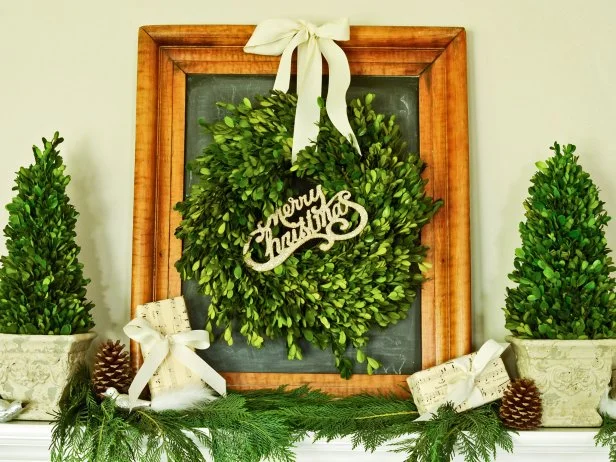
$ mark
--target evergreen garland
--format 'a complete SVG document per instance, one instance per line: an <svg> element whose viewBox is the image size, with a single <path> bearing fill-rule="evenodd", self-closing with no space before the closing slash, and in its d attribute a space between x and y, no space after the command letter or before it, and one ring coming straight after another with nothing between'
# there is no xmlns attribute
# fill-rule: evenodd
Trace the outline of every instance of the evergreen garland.
<svg viewBox="0 0 616 462"><path fill-rule="evenodd" d="M513 452L513 446L510 434L506 431L504 425L498 418L498 403L493 403L484 405L478 408L460 413L456 412L453 405L449 403L440 407L433 419L426 422L414 435L396 444L396 452L408 453L407 462L445 462L450 461L456 452L463 456L466 462L490 461L495 459L497 447L509 452Z"/></svg>
<svg viewBox="0 0 616 462"><path fill-rule="evenodd" d="M197 444L205 448L215 462L256 462L264 460L290 462L295 460L293 449L295 444L307 437L329 441L336 438L350 437L354 446L370 451L387 444L392 450L406 454L407 461L426 462L447 462L457 453L462 454L467 462L493 461L497 448L512 451L511 437L498 418L498 405L494 403L457 414L449 404L441 407L433 420L416 422L417 411L410 396L405 399L391 395L379 396L361 395L339 398L305 387L294 389L260 390L240 393L232 392L226 396L193 410L156 412L146 409L137 409L131 412L116 407L113 400L108 399L99 404L92 388L88 372L85 368L71 379L64 392L52 434L52 462L158 462L164 453L169 461L196 462L204 459Z"/></svg>
<svg viewBox="0 0 616 462"><path fill-rule="evenodd" d="M0 257L0 333L23 334L73 334L88 332L94 325L91 313L94 304L86 299L86 287L89 282L83 275L83 266L78 259L80 248L75 241L75 227L78 213L70 203L65 191L71 177L64 173L65 166L57 148L63 140L56 131L52 140L43 139L43 150L33 146L35 162L27 168L21 168L17 174L15 189L18 193L7 206L10 220L4 230L8 255Z"/></svg>
<svg viewBox="0 0 616 462"><path fill-rule="evenodd" d="M532 179L532 185L529 189L529 198L525 201L526 221L519 226L523 246L515 251L514 271L508 276L517 286L507 290L505 313L507 328L515 335L522 338L573 339L600 339L616 337L616 281L611 275L615 268L607 246L604 228L610 219L599 196L597 187L579 164L574 145L559 146L556 142L552 148L554 155L545 162L536 163L539 170Z"/></svg>
<svg viewBox="0 0 616 462"><path fill-rule="evenodd" d="M380 366L378 360L365 355L370 329L389 326L406 317L424 278L426 249L420 242L420 229L430 220L442 203L425 195L425 180L421 176L424 165L417 155L408 153L395 119L375 112L371 105L374 95L352 101L349 106L351 124L362 150L362 157L335 128L322 108L320 130L316 144L301 151L295 164L291 164L292 134L297 97L293 95L275 92L269 96L256 98L255 108L247 97L239 105L221 104L227 111L225 118L211 124L201 123L214 140L189 167L198 180L184 201L176 205L183 219L175 234L183 241L183 254L176 266L183 280L195 279L201 293L211 296L206 328L210 332L220 328L225 340L231 345L233 328L240 332L251 346L260 347L266 339L285 338L288 359L302 359L301 339L305 340L322 349L331 348L341 375L347 379L351 374L354 360L365 362L368 374ZM338 242L327 252L305 246L272 271L256 272L243 265L243 247L259 221L264 220L289 199L319 183L328 199L341 190L351 191L352 199L368 211L369 223L358 238ZM263 257L264 247L253 249L256 261ZM356 358L346 357L347 347L356 347ZM359 218L357 212L351 218L351 229L356 228Z"/></svg>
<svg viewBox="0 0 616 462"><path fill-rule="evenodd" d="M603 418L603 423L597 434L594 439L597 446L601 445L601 446L609 448L609 462L616 462L616 420L606 415Z"/></svg>

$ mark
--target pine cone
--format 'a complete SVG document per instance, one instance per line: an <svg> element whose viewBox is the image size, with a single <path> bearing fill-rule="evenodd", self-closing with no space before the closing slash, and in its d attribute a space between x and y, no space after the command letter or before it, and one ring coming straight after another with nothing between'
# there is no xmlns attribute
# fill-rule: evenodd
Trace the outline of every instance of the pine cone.
<svg viewBox="0 0 616 462"><path fill-rule="evenodd" d="M133 375L127 351L123 351L125 347L121 344L119 340L115 341L108 340L100 345L95 356L95 362L92 374L92 382L95 393L101 398L103 398L103 393L110 387L114 387L121 393L127 393L129 387L133 379Z"/></svg>
<svg viewBox="0 0 616 462"><path fill-rule="evenodd" d="M505 426L518 430L529 430L537 428L541 425L542 413L542 405L540 393L532 379L513 379L505 391L501 402L500 411L500 417Z"/></svg>

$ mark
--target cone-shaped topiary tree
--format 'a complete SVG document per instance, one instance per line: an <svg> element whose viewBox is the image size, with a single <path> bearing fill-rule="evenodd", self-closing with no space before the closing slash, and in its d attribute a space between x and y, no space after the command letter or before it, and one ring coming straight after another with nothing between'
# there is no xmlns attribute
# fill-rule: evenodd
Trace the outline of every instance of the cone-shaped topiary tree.
<svg viewBox="0 0 616 462"><path fill-rule="evenodd" d="M75 225L78 214L70 203L65 191L71 177L64 174L65 167L57 148L63 140L56 131L52 140L43 139L43 151L33 146L35 163L17 173L15 189L18 193L7 207L10 219L4 230L8 255L0 258L0 333L37 334L66 334L85 333L94 326L90 311L94 305L86 299L86 286L90 281L84 278L82 270L83 266L78 260L80 248L75 242Z"/></svg>
<svg viewBox="0 0 616 462"><path fill-rule="evenodd" d="M599 199L598 190L588 175L578 163L578 157L573 155L576 146L566 145L562 149L556 142L552 148L554 155L545 162L537 162L538 171L532 179L528 199L524 202L526 221L519 226L523 246L515 251L514 271L508 276L518 286L507 289L505 313L506 327L516 336L524 338L568 339L599 339L616 337L616 282L610 275L614 268L603 229L610 219L603 207L604 203Z"/></svg>

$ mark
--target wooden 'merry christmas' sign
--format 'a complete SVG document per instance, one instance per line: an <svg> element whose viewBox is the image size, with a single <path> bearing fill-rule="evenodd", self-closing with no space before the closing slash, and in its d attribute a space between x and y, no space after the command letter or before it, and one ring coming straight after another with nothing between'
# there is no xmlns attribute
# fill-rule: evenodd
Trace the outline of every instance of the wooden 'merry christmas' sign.
<svg viewBox="0 0 616 462"><path fill-rule="evenodd" d="M286 204L269 216L265 224L259 222L256 229L250 235L250 239L244 246L244 260L249 267L257 271L268 271L280 265L302 245L314 239L326 240L318 247L323 251L329 250L335 241L351 239L359 234L365 227L368 221L368 216L364 207L351 201L351 193L347 191L340 191L328 202L319 184L307 193L296 198L290 198ZM264 242L266 262L261 263L254 261L249 254L253 240L257 243ZM360 215L360 222L354 229L348 230L352 223L344 217L355 211ZM274 236L273 228L280 226L288 230L279 238ZM336 233L337 228L343 233Z"/></svg>

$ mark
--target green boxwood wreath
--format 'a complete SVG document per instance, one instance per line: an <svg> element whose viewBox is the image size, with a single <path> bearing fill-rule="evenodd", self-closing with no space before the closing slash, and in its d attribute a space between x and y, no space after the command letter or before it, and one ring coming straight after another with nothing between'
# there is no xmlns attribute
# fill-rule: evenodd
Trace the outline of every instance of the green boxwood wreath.
<svg viewBox="0 0 616 462"><path fill-rule="evenodd" d="M357 349L356 360L367 363L368 374L380 366L378 361L365 355L364 348L368 343L370 329L379 326L384 328L406 317L424 277L426 247L420 244L420 230L434 215L442 203L427 196L421 173L425 165L417 155L408 153L394 118L375 113L371 106L374 94L350 102L349 118L362 150L361 157L328 119L321 100L320 130L316 144L300 151L295 164L291 163L292 134L297 96L273 91L269 96L257 96L254 103L247 98L237 105L219 103L229 113L223 119L210 124L199 122L214 139L188 167L199 177L184 201L176 205L183 219L175 234L184 244L183 254L176 266L184 280L195 279L201 293L211 297L206 328L210 332L220 329L226 342L232 343L232 329L237 329L253 347L260 347L266 339L286 339L288 359L303 359L298 341L302 338L322 349L331 348L341 377L348 378L352 374L353 360L344 354L349 344ZM370 221L360 235L350 240L337 242L327 253L308 243L274 270L263 272L253 271L244 264L242 251L250 233L289 198L305 192L320 183L327 198L342 190L351 191L353 200L366 208ZM252 247L254 260L263 256L263 249ZM359 220L356 213L352 218L353 230Z"/></svg>

